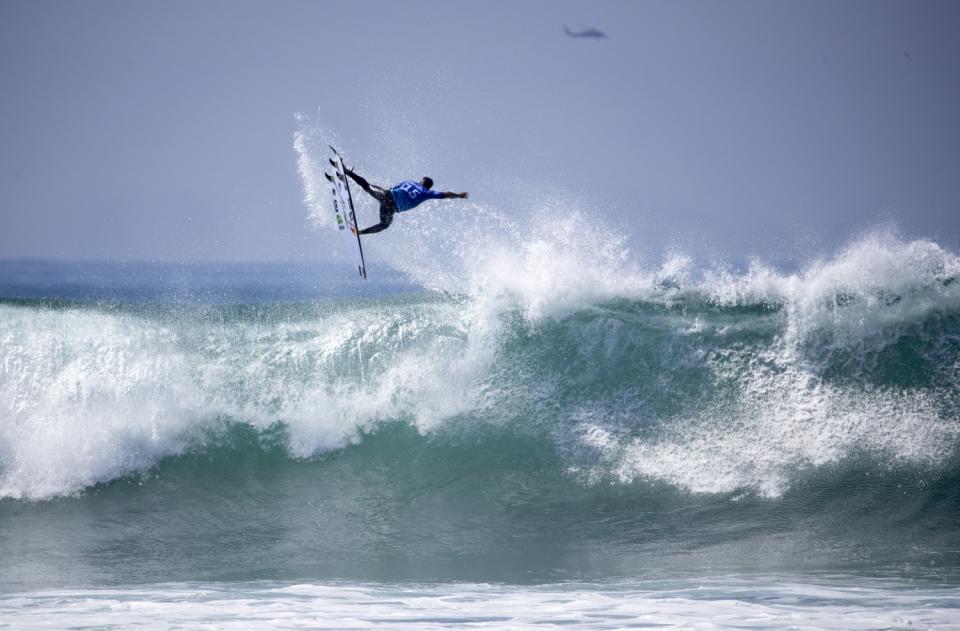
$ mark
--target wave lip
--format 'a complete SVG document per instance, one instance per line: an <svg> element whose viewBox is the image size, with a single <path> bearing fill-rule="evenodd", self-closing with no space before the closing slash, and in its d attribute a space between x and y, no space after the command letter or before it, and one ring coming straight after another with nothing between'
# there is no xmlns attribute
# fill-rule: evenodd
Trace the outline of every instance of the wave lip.
<svg viewBox="0 0 960 631"><path fill-rule="evenodd" d="M459 385L473 381L485 362L486 346L466 339L470 320L455 304L398 297L380 303L351 302L292 308L282 305L260 307L247 313L230 306L189 307L163 305L115 311L94 305L65 307L0 305L0 497L40 499L74 493L90 486L147 470L165 458L202 449L232 424L244 424L259 432L283 424L291 458L307 458L352 444L383 421L410 419L423 430L477 405Z"/></svg>

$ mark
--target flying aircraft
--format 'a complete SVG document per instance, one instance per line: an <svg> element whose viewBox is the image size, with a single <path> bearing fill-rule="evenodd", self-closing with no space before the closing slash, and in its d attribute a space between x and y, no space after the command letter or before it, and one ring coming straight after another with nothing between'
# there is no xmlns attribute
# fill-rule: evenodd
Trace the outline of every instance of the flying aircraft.
<svg viewBox="0 0 960 631"><path fill-rule="evenodd" d="M605 33L595 28L586 29L579 31L572 31L566 26L564 26L564 30L567 36L571 37L590 38L594 38L598 39L608 37Z"/></svg>

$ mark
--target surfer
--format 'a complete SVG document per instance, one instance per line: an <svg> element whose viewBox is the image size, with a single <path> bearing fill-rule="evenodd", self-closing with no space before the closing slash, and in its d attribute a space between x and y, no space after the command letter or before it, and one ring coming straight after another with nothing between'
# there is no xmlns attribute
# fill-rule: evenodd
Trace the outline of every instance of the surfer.
<svg viewBox="0 0 960 631"><path fill-rule="evenodd" d="M391 224L396 213L411 210L428 199L468 198L468 193L440 192L431 190L433 185L433 180L429 177L423 177L419 183L411 181L404 181L388 190L370 183L344 165L344 172L380 204L379 212L380 222L360 231L359 235L373 234L384 230Z"/></svg>

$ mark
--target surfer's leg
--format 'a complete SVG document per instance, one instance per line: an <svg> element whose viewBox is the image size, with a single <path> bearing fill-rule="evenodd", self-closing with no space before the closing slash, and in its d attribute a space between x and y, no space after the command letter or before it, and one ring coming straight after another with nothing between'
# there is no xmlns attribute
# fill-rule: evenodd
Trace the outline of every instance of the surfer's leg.
<svg viewBox="0 0 960 631"><path fill-rule="evenodd" d="M386 203L380 206L380 223L362 230L358 233L361 235L372 234L380 232L389 227L393 220L394 215L396 211Z"/></svg>
<svg viewBox="0 0 960 631"><path fill-rule="evenodd" d="M366 179L359 175L348 169L345 169L345 173L350 177L366 192L377 200L378 202L383 203L387 191L375 185L371 185Z"/></svg>

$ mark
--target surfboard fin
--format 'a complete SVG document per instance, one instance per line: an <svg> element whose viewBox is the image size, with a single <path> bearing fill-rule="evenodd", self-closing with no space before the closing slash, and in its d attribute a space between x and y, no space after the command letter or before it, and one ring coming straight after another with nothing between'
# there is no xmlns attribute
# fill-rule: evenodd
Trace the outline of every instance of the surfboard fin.
<svg viewBox="0 0 960 631"><path fill-rule="evenodd" d="M333 183L334 181L333 177L329 174L328 173L324 173L325 178L330 182Z"/></svg>

